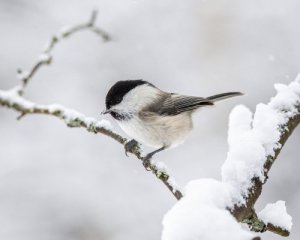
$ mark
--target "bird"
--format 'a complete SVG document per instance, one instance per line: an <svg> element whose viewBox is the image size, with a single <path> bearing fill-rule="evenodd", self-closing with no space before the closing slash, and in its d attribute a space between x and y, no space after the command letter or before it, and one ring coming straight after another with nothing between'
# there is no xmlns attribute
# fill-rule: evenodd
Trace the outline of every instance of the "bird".
<svg viewBox="0 0 300 240"><path fill-rule="evenodd" d="M193 128L192 114L203 107L213 106L216 102L233 97L243 95L241 92L229 92L213 95L205 98L201 97L190 96L167 92L161 90L149 82L141 79L136 80L122 80L115 83L109 90L106 96L105 102L106 108L102 113L111 115L117 122L121 128L132 140L125 144L125 153L130 152L137 143L141 143L152 148L156 149L143 157L143 162L146 167L153 155L166 149L175 147L184 142Z"/></svg>

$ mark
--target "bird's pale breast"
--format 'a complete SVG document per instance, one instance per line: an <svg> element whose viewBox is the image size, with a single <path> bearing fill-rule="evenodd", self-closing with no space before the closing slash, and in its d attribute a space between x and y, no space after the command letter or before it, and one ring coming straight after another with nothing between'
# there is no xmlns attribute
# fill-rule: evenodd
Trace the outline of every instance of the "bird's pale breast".
<svg viewBox="0 0 300 240"><path fill-rule="evenodd" d="M184 142L188 134L192 129L192 123L191 114L189 112L173 116L159 116L159 118L156 114L149 112L141 112L140 114L134 117L128 121L118 121L121 128L131 137L141 143L155 148L160 148L163 146L170 147L174 147Z"/></svg>

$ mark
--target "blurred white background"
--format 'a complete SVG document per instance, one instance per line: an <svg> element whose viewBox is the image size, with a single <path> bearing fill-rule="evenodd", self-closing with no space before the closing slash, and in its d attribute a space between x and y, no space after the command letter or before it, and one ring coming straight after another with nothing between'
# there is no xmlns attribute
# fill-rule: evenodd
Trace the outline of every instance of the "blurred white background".
<svg viewBox="0 0 300 240"><path fill-rule="evenodd" d="M28 69L36 59L51 36L64 26L88 20L92 9L99 9L97 24L112 35L113 41L106 43L90 32L82 32L59 44L55 50L53 65L41 69L29 85L25 96L40 103L59 103L100 119L106 93L111 85L120 80L142 78L165 90L193 95L206 96L227 91L242 91L247 95L220 103L216 107L205 109L194 116L195 129L184 145L157 155L155 159L165 162L181 187L192 179L208 177L220 179L220 167L226 158L227 148L227 128L229 111L237 104L245 104L254 110L257 103L266 101L275 94L273 83L290 83L300 70L300 18L299 14L300 4L298 0L254 0L250 1L228 0L165 0L161 1L145 0L122 0L52 1L0 0L0 89L7 89L17 84L16 68ZM0 107L0 239L11 240L93 240L97 239L116 240L160 239L162 217L176 201L164 186L133 157L125 158L123 147L107 137L88 133L82 129L71 129L55 118L46 116L27 116L20 121L16 121L17 113ZM293 216L294 227L289 239L300 239L300 224L299 155L300 129L296 129L271 171L269 180L257 205L259 210L267 203L281 199L287 201L288 212ZM262 239L283 239L267 232Z"/></svg>

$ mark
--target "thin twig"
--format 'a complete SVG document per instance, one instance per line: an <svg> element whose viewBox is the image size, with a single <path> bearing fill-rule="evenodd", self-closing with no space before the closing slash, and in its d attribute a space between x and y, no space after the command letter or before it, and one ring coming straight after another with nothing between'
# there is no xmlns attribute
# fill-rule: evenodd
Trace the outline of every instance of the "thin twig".
<svg viewBox="0 0 300 240"><path fill-rule="evenodd" d="M21 81L21 87L19 90L20 95L23 95L25 87L27 86L29 82L40 68L47 65L51 64L53 58L52 56L52 52L56 45L62 40L69 37L74 34L83 30L90 30L103 39L103 41L110 41L111 37L108 33L96 26L95 25L96 20L98 12L94 10L91 15L90 19L86 23L74 25L70 27L65 27L58 33L53 36L43 52L40 55L39 59L33 65L29 71L24 71L20 69L16 70Z"/></svg>

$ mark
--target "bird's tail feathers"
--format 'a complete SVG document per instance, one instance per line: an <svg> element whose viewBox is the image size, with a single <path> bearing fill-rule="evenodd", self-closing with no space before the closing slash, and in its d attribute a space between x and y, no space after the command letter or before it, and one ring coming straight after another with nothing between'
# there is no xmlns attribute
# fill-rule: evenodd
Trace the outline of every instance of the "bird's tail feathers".
<svg viewBox="0 0 300 240"><path fill-rule="evenodd" d="M216 102L222 100L233 97L243 95L243 93L239 92L226 92L228 93L224 93L211 96L206 98L208 100L212 102Z"/></svg>

